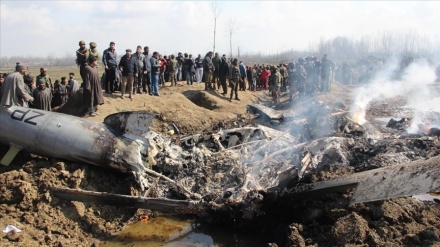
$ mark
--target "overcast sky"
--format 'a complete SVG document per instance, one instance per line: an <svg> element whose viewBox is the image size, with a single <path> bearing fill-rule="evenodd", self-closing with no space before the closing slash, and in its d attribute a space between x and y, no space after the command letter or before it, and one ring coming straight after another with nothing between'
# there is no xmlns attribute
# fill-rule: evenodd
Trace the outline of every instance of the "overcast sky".
<svg viewBox="0 0 440 247"><path fill-rule="evenodd" d="M126 48L136 49L136 45L149 46L151 51L158 51L163 54L186 52L203 55L208 51L213 49L213 36L214 20L210 1L23 1L1 0L1 25L0 56L42 56L53 55L59 57L74 55L80 40L85 40L87 44L92 41L96 42L100 51L108 47L110 41L115 41L117 52L122 55ZM233 34L232 41L235 53L239 45L242 53L274 53L278 51L307 49L311 43L317 43L321 38L328 39L338 36L344 36L354 39L367 35L375 36L385 32L406 32L413 30L438 42L440 35L440 1L386 1L359 2L355 1L225 1L220 3L222 10L217 21L216 51L229 54L229 37L227 23L235 17L237 30Z"/></svg>

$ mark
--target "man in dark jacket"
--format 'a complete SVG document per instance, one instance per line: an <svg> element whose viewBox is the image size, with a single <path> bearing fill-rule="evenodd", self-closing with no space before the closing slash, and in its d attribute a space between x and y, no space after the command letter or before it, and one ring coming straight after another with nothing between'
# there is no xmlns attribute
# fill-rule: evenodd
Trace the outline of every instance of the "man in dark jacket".
<svg viewBox="0 0 440 247"><path fill-rule="evenodd" d="M176 59L178 63L177 72L177 81L181 81L183 79L181 78L185 78L187 77L183 77L183 65L185 60L183 55L180 51Z"/></svg>
<svg viewBox="0 0 440 247"><path fill-rule="evenodd" d="M145 93L149 92L149 95L152 95L151 88L151 63L150 63L152 55L149 51L149 47L145 45L143 54L144 56L143 68L144 80L142 86L144 94Z"/></svg>
<svg viewBox="0 0 440 247"><path fill-rule="evenodd" d="M205 81L205 90L212 90L214 89L211 84L212 76L212 74L214 70L214 66L212 62L212 60L213 52L209 51L205 56L203 60L203 70Z"/></svg>
<svg viewBox="0 0 440 247"><path fill-rule="evenodd" d="M138 63L137 59L133 56L132 55L132 50L130 49L126 49L126 53L121 59L119 63L119 69L122 73L121 93L121 97L123 100L125 92L126 86L127 85L128 86L129 94L129 98L132 99L134 77L138 77Z"/></svg>
<svg viewBox="0 0 440 247"><path fill-rule="evenodd" d="M221 86L222 86L223 92L222 94L225 95L227 94L227 82L226 84L227 79L229 76L229 66L225 55L223 55L221 59L221 63L219 65L218 73Z"/></svg>
<svg viewBox="0 0 440 247"><path fill-rule="evenodd" d="M221 83L219 79L219 68L221 61L221 60L218 53L216 52L213 59L212 60L214 66L214 70L212 80L213 85L215 88L217 84L217 89L220 89Z"/></svg>
<svg viewBox="0 0 440 247"><path fill-rule="evenodd" d="M134 79L133 94L139 93L140 94L142 93L142 89L143 77L144 74L140 71L143 71L143 67L145 56L142 52L142 47L139 45L138 44L136 51L137 52L133 54L133 57L136 59L138 67L138 75Z"/></svg>
<svg viewBox="0 0 440 247"><path fill-rule="evenodd" d="M195 70L195 63L192 57L192 53L191 55L190 53L188 57L187 53L185 58L184 65L184 69L186 77L187 85L192 85L194 80L193 79L192 75Z"/></svg>
<svg viewBox="0 0 440 247"><path fill-rule="evenodd" d="M110 47L103 52L103 55L102 60L105 70L105 76L106 74L104 86L106 93L110 94L114 92L114 85L116 77L117 59L117 54L115 50L115 44L114 42L110 42Z"/></svg>

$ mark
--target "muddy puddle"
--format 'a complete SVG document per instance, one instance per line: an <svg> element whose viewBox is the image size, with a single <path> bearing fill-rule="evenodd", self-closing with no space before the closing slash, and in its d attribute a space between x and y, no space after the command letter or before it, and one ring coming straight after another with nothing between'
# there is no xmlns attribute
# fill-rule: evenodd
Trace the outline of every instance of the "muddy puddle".
<svg viewBox="0 0 440 247"><path fill-rule="evenodd" d="M101 242L100 247L120 247L124 246L137 247L151 247L155 246L176 247L183 247L188 246L195 247L210 246L214 247L231 246L241 246L245 247L264 246L261 240L254 236L238 233L227 227L222 226L196 223L193 219L185 219L163 216L148 219L147 221L141 221L127 226L121 231L109 239Z"/></svg>

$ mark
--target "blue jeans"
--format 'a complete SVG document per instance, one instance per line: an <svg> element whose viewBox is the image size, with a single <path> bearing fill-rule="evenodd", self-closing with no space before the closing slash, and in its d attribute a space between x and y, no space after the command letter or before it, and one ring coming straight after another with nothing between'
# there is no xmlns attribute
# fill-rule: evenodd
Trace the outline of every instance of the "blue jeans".
<svg viewBox="0 0 440 247"><path fill-rule="evenodd" d="M159 94L158 90L158 86L159 74L157 73L152 73L151 76L151 85L152 93L155 94Z"/></svg>
<svg viewBox="0 0 440 247"><path fill-rule="evenodd" d="M152 92L151 85L151 72L147 72L146 76L145 74L144 76L144 80L142 85L143 89L144 92L148 92L148 93Z"/></svg>
<svg viewBox="0 0 440 247"><path fill-rule="evenodd" d="M182 77L181 79L182 75L182 66L178 66L177 69L177 81L181 81Z"/></svg>
<svg viewBox="0 0 440 247"><path fill-rule="evenodd" d="M252 78L248 78L249 86L249 90L255 90L255 86L254 79Z"/></svg>

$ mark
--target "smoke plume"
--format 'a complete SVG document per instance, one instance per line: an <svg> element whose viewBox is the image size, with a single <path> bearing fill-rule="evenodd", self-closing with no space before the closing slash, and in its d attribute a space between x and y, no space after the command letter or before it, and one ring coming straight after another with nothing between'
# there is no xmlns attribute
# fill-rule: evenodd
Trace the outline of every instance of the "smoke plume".
<svg viewBox="0 0 440 247"><path fill-rule="evenodd" d="M361 124L365 123L365 114L371 102L377 100L384 100L393 98L399 96L403 96L406 101L406 108L413 112L413 122L412 127L407 131L412 132L418 132L417 126L425 121L427 111L433 111L440 112L439 98L435 96L432 90L432 85L436 79L435 67L430 64L424 59L417 60L409 64L406 68L402 68L401 63L396 59L393 60L388 62L384 69L376 74L372 81L368 84L360 88L356 91L351 111L356 121Z"/></svg>

